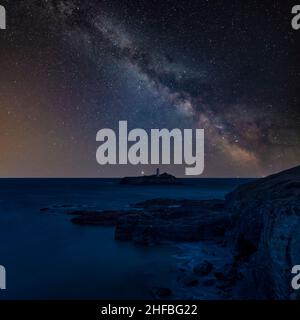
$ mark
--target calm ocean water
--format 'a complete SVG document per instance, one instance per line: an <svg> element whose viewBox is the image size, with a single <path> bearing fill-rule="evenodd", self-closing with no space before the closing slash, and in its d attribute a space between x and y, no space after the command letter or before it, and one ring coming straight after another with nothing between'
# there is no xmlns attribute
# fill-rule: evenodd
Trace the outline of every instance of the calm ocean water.
<svg viewBox="0 0 300 320"><path fill-rule="evenodd" d="M56 205L82 205L105 209L118 209L139 201L155 198L202 199L221 198L238 185L247 181L246 179L196 179L184 180L184 185L174 186L131 186L119 185L117 179L0 179L0 265L5 266L7 273L7 290L0 292L0 299L135 299L151 298L150 289L154 286L169 286L175 266L176 249L170 246L162 246L146 248L128 243L114 241L114 228L108 228L75 226L70 221L70 216L60 212L54 213L40 212L40 208Z"/></svg>

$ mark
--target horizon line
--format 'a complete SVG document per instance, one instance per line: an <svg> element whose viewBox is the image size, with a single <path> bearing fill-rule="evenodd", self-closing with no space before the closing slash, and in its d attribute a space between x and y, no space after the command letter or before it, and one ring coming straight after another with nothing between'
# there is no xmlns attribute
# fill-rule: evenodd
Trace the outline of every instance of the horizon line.
<svg viewBox="0 0 300 320"><path fill-rule="evenodd" d="M63 177L64 176L50 177L45 176L43 177L33 177L27 176L29 177L24 176L26 177L0 177L0 179L121 179L127 177L142 177L140 176L130 176L110 177L87 177L81 176L67 177L69 176ZM178 179L257 179L262 178L264 177L254 176L250 176L252 177L246 176L221 176L217 177L213 176L199 177L186 177L182 176L178 177L174 176Z"/></svg>

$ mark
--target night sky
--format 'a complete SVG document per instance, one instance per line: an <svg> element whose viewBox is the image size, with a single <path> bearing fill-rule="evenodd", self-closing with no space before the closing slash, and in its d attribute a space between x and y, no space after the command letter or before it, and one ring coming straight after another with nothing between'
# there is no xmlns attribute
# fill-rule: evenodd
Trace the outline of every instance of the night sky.
<svg viewBox="0 0 300 320"><path fill-rule="evenodd" d="M99 166L96 161L96 132L103 128L117 129L119 120L128 120L130 128L205 128L205 168L203 177L259 177L300 164L300 73L299 50L300 32L291 29L291 9L295 2L281 1L215 1L211 0L179 1L160 0L134 1L69 1L53 0L1 1L7 10L7 30L0 30L0 177L110 177L140 174L143 170L147 175L154 170L154 166ZM162 170L180 176L184 175L184 165L178 166L161 166Z"/></svg>

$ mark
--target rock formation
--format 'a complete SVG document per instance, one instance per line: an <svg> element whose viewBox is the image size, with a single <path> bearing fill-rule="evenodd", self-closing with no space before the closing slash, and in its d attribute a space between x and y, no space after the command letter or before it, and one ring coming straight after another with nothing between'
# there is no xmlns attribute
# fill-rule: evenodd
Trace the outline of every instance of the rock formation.
<svg viewBox="0 0 300 320"><path fill-rule="evenodd" d="M75 210L68 212L76 216L71 220L77 224L84 225L115 226L115 240L132 241L141 245L154 245L164 241L193 242L199 247L206 242L213 247L215 252L203 260L203 255L198 255L197 249L193 249L193 263L185 262L183 266L179 268L178 285L189 290L189 294L196 298L219 298L290 299L295 298L296 292L292 289L291 282L292 276L291 271L294 265L300 265L300 166L279 173L241 186L226 196L226 200L189 200L157 199L149 200L132 205L129 209L118 211L97 211ZM146 184L159 179L170 181L175 181L172 176L158 176L127 178L120 183ZM153 295L160 298L167 297L176 293L168 288L153 288ZM207 297L208 288L216 289L215 294ZM237 290L242 282L245 289L243 294ZM40 211L49 211L46 207Z"/></svg>
<svg viewBox="0 0 300 320"><path fill-rule="evenodd" d="M290 299L295 293L291 286L291 270L294 265L300 265L300 166L279 173L239 187L235 190L226 196L226 206L227 210L235 214L234 228L231 233L232 237L232 243L236 252L238 260L249 260L249 270L253 273L258 293L262 298L271 299Z"/></svg>

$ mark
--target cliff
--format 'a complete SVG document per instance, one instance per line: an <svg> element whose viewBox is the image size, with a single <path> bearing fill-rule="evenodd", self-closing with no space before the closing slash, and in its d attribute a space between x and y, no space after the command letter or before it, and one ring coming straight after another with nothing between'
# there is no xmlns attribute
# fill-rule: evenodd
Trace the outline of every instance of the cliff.
<svg viewBox="0 0 300 320"><path fill-rule="evenodd" d="M232 237L232 244L238 259L245 261L249 261L249 270L253 273L255 284L257 291L261 298L272 299L291 299L295 293L291 286L291 270L294 265L300 264L300 166L296 167L254 182L239 187L234 191L227 195L226 200L226 206L229 211L235 214L234 228L230 233Z"/></svg>

